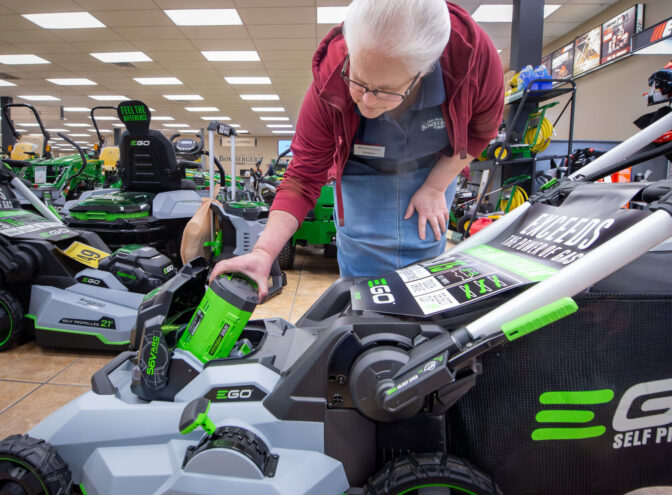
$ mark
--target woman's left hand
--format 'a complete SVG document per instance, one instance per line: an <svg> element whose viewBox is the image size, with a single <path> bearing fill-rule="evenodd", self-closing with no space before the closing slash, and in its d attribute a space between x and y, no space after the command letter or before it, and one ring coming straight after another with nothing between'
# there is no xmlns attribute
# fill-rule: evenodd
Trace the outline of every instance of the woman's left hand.
<svg viewBox="0 0 672 495"><path fill-rule="evenodd" d="M446 233L446 226L449 219L449 211L446 204L445 194L445 190L439 190L425 183L417 190L411 198L405 214L404 219L410 219L415 211L418 215L418 235L421 240L425 239L426 224L428 221L434 233L436 241L440 240L442 234Z"/></svg>

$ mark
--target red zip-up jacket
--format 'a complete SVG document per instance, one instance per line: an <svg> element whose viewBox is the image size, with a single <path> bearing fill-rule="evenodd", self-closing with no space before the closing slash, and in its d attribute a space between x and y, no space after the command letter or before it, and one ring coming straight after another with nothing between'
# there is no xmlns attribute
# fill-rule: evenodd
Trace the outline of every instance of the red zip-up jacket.
<svg viewBox="0 0 672 495"><path fill-rule="evenodd" d="M313 57L312 67L314 79L302 104L291 148L293 157L270 209L289 212L301 223L310 209L314 207L323 185L335 179L335 191L339 206L337 215L340 225L344 225L344 217L342 209L341 178L350 153L351 146L359 121L349 90L340 75L347 53L341 25L336 27L324 38ZM446 90L446 99L442 106L446 128L453 149L464 159L467 155L478 156L495 136L502 118L504 99L504 90L502 66L497 50L488 36L462 8L447 2L451 20L451 33L445 49L439 60Z"/></svg>

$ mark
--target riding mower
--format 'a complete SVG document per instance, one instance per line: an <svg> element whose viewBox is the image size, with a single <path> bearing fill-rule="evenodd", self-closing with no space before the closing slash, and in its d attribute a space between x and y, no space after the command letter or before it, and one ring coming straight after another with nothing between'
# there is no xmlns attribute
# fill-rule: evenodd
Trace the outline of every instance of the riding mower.
<svg viewBox="0 0 672 495"><path fill-rule="evenodd" d="M672 127L672 116L648 127L568 178L553 182L523 205L443 255L370 280L339 279L294 325L279 318L248 321L256 301L256 289L242 276L227 273L207 287L208 267L202 260L191 260L175 277L149 295L140 308L130 351L119 354L92 377L92 389L50 415L25 435L13 435L0 442L0 487L8 493L88 494L209 493L262 494L509 494L584 495L624 493L640 487L672 484L672 419L669 414L672 379L668 314L672 309L672 286L664 266L671 261L672 183L607 184L591 182L633 162L627 157ZM633 199L649 204L649 211L621 208Z"/></svg>
<svg viewBox="0 0 672 495"><path fill-rule="evenodd" d="M151 247L127 246L112 253L96 234L75 230L64 225L59 216L41 202L28 186L6 165L0 163L0 351L31 331L28 320L32 320L38 345L118 350L128 346L131 330L144 295L167 281L176 271L169 259ZM18 197L30 202L34 212L22 209ZM82 161L86 167L86 158L82 152Z"/></svg>
<svg viewBox="0 0 672 495"><path fill-rule="evenodd" d="M113 106L94 106L90 112L90 117L94 126L98 140L98 142L94 147L94 155L102 162L101 165L104 176L104 182L103 187L108 188L121 188L121 180L117 171L117 167L120 157L119 146L105 146L105 139L100 130L95 115L96 111L103 110L110 110L117 111L117 107Z"/></svg>
<svg viewBox="0 0 672 495"><path fill-rule="evenodd" d="M96 154L89 154L86 161L82 161L80 153L57 158L53 157L49 143L51 136L45 128L37 111L32 105L24 103L12 103L3 106L3 116L7 121L14 136L18 141L22 137L16 130L9 114L9 109L15 107L24 107L29 109L34 115L43 136L42 157L31 160L19 160L5 159L5 163L9 164L17 174L19 178L28 180L31 184L34 193L49 206L59 209L65 204L66 200L71 200L79 197L82 192L103 186L105 179L102 169L102 163ZM28 205L28 201L23 202Z"/></svg>
<svg viewBox="0 0 672 495"><path fill-rule="evenodd" d="M118 170L121 178L121 190L104 189L85 192L78 202L70 202L62 209L67 214L66 221L71 227L96 232L112 250L128 244L139 244L154 247L171 258L176 264L180 264L179 249L183 229L201 204L201 197L197 192L194 182L184 179L184 173L178 164L173 146L163 134L158 131L149 129L151 115L148 107L140 101L124 101L117 106L118 117L127 129L121 136Z"/></svg>

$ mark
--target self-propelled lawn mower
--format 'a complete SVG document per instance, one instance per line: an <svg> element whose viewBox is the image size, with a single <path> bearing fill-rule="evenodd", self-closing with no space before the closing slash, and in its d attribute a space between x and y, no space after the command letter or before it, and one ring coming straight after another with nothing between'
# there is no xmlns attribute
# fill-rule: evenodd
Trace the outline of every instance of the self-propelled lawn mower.
<svg viewBox="0 0 672 495"><path fill-rule="evenodd" d="M76 204L67 204L64 208L68 225L97 233L107 245L114 249L129 244L140 244L154 247L171 258L175 263L179 264L179 247L183 229L201 204L201 199L193 182L185 179L183 170L179 167L173 147L166 137L158 131L149 129L151 115L148 107L140 101L124 101L117 106L118 117L128 129L121 135L119 169L122 185L120 190L103 189L84 193Z"/></svg>
<svg viewBox="0 0 672 495"><path fill-rule="evenodd" d="M255 304L256 291L242 276L221 276L206 290L207 265L192 260L174 278L149 295L140 308L131 351L120 354L92 377L93 389L55 412L25 435L14 435L0 442L0 487L11 493L146 494L150 493L321 494L617 494L640 487L672 484L672 419L669 414L672 385L669 326L672 292L666 267L670 260L670 246L660 245L672 235L672 183L588 184L628 161L620 160L672 127L672 117L658 122L582 169L582 173L552 184L525 204L443 255L371 280L339 279L295 325L278 318L246 322ZM633 198L649 204L650 211L621 208Z"/></svg>
<svg viewBox="0 0 672 495"><path fill-rule="evenodd" d="M128 345L138 308L144 295L168 280L176 271L171 261L153 248L136 245L124 247L112 253L96 234L67 227L53 211L45 206L21 180L5 164L0 164L0 350L4 349L32 330L28 320L32 320L36 340L39 345L99 349L122 349ZM33 212L22 208L18 198L31 202Z"/></svg>

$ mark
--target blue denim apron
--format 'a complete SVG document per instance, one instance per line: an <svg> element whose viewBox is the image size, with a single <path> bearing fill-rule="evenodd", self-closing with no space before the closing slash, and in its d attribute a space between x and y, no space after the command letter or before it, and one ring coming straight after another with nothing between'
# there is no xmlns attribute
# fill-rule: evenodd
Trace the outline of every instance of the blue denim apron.
<svg viewBox="0 0 672 495"><path fill-rule="evenodd" d="M432 71L424 77L415 101L398 121L386 114L374 119L361 118L353 140L355 145L362 144L378 150L378 154L363 157L354 145L341 180L345 227L337 226L338 263L342 276L376 276L441 253L445 249L446 241L445 236L436 242L431 227L426 223L424 241L419 238L417 212L408 221L403 218L411 198L423 183L441 154L452 155L451 143L446 132L441 105L446 98L441 69L437 63ZM447 208L452 204L456 186L454 181L445 192Z"/></svg>

